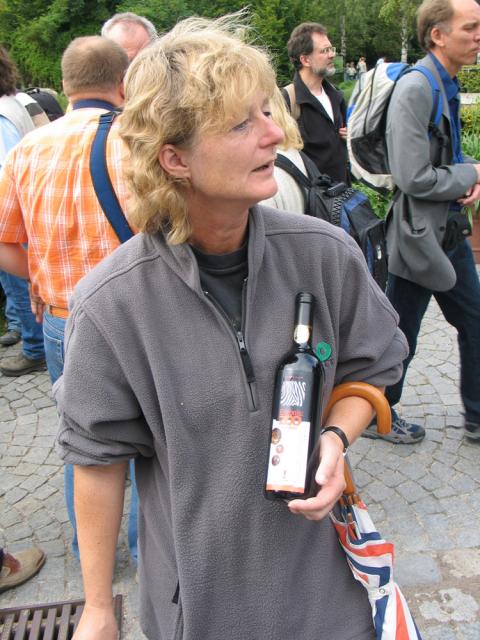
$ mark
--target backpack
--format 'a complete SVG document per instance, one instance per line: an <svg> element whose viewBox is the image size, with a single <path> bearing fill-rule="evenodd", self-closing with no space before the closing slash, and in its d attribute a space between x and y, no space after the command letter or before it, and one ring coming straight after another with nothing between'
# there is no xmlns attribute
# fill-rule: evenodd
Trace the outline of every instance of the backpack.
<svg viewBox="0 0 480 640"><path fill-rule="evenodd" d="M55 120L64 115L63 109L55 97L53 93L48 90L42 89L35 87L24 89L24 92L31 96L40 106L46 114L49 120L51 121Z"/></svg>
<svg viewBox="0 0 480 640"><path fill-rule="evenodd" d="M417 65L412 67L404 63L381 63L365 74L361 83L357 81L348 104L347 115L347 144L352 174L372 188L382 192L393 190L395 186L390 171L385 135L388 108L393 91L399 79L406 73L416 71L422 73L427 79L431 87L433 104L429 125L429 136L434 135L440 139L443 147L446 142L446 137L440 131L438 127L443 111L440 88L434 76L425 66Z"/></svg>
<svg viewBox="0 0 480 640"><path fill-rule="evenodd" d="M24 92L17 92L15 96L18 101L24 106L33 122L34 126L37 128L44 125L49 123L49 119L47 115L41 107L39 103L35 100L28 94Z"/></svg>
<svg viewBox="0 0 480 640"><path fill-rule="evenodd" d="M334 183L328 175L320 173L314 162L304 153L300 152L307 172L307 176L292 162L285 156L278 154L274 164L288 173L297 183L302 190L305 200L305 214L319 218L344 229L349 235L353 237L361 249L365 258L370 272L380 287L385 290L388 273L386 251L385 228L384 221L376 216L365 194L348 186L343 182Z"/></svg>

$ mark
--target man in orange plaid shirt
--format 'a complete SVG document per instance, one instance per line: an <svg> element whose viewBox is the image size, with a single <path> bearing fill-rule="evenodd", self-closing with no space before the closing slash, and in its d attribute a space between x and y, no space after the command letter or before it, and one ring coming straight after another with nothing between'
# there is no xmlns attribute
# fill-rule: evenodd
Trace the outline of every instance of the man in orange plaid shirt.
<svg viewBox="0 0 480 640"><path fill-rule="evenodd" d="M64 116L26 136L6 160L0 179L0 269L30 279L33 293L43 301L43 328L47 366L52 383L63 373L63 345L69 298L77 281L118 246L120 242L97 200L89 168L91 145L97 130L100 114L120 108L124 100L123 77L128 65L126 52L112 41L99 36L76 38L63 53L62 70L64 90L72 105L72 110ZM122 176L123 144L118 135L118 125L115 121L107 139L106 158L110 178L121 207L125 210L126 193ZM65 491L70 519L75 529L73 503L73 469L67 464ZM136 506L133 499L131 513L135 521L129 528L129 539L132 555L136 556ZM73 544L74 552L79 555L75 533Z"/></svg>

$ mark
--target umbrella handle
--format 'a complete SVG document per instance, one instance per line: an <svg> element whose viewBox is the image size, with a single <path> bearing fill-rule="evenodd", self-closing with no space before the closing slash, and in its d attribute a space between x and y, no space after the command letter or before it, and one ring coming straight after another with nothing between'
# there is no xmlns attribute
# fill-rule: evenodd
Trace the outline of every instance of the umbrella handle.
<svg viewBox="0 0 480 640"><path fill-rule="evenodd" d="M334 404L341 399L354 396L363 398L371 404L377 415L377 432L385 434L391 430L391 412L389 404L384 395L377 387L363 382L345 382L337 386L333 389L325 410L324 415L328 415ZM355 502L356 490L348 460L345 460L344 475L345 473L346 488L344 492L344 496L351 497Z"/></svg>

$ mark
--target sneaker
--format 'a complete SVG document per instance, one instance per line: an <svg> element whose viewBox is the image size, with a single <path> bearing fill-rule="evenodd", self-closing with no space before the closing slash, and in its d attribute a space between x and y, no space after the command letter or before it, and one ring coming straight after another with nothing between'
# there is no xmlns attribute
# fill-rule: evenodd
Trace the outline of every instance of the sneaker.
<svg viewBox="0 0 480 640"><path fill-rule="evenodd" d="M386 434L381 434L377 432L377 427L375 418L361 435L364 437L374 439L379 439L396 444L412 444L420 442L424 438L426 433L423 427L413 423L409 423L399 417L395 410L391 409L392 419L391 431Z"/></svg>
<svg viewBox="0 0 480 640"><path fill-rule="evenodd" d="M469 439L474 440L480 440L480 423L476 423L465 421L464 428L465 432L465 436Z"/></svg>
<svg viewBox="0 0 480 640"><path fill-rule="evenodd" d="M0 337L0 345L5 346L11 346L17 344L21 338L21 333L16 330L9 330Z"/></svg>
<svg viewBox="0 0 480 640"><path fill-rule="evenodd" d="M45 562L46 557L44 552L34 546L25 550L19 552L14 555L4 552L2 567L0 569L0 592L21 585L35 575L41 568Z"/></svg>
<svg viewBox="0 0 480 640"><path fill-rule="evenodd" d="M46 367L44 357L37 359L31 359L27 357L22 353L21 353L16 356L5 360L0 367L0 370L4 376L15 377L37 371L43 371Z"/></svg>

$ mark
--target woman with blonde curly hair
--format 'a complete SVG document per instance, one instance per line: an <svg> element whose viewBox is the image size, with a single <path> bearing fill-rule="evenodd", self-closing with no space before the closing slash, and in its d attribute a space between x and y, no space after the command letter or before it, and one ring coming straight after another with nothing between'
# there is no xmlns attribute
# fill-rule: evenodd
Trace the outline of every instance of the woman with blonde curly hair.
<svg viewBox="0 0 480 640"><path fill-rule="evenodd" d="M126 103L120 126L129 154L130 219L142 231L89 273L76 289L67 330L64 376L55 390L60 416L58 451L75 466L75 503L86 603L74 640L114 640L116 633L111 585L127 460L135 457L139 502L139 578L142 630L150 640L314 640L372 640L374 634L367 597L352 577L327 515L343 490L343 440L331 431L321 436L322 458L315 477L321 488L313 498L285 503L264 500L264 479L271 434L271 412L276 366L292 342L294 300L299 291L310 291L317 301L312 338L332 346L322 393L323 401L343 379L366 380L381 387L398 379L406 352L394 315L379 288L372 284L361 252L345 233L317 219L284 213L255 204L275 194L274 159L284 134L271 117L269 104L276 91L274 72L266 52L241 40L248 31L239 15L214 20L188 18L135 58L126 76ZM372 418L369 406L363 399L350 398L340 401L325 419L353 442Z"/></svg>

